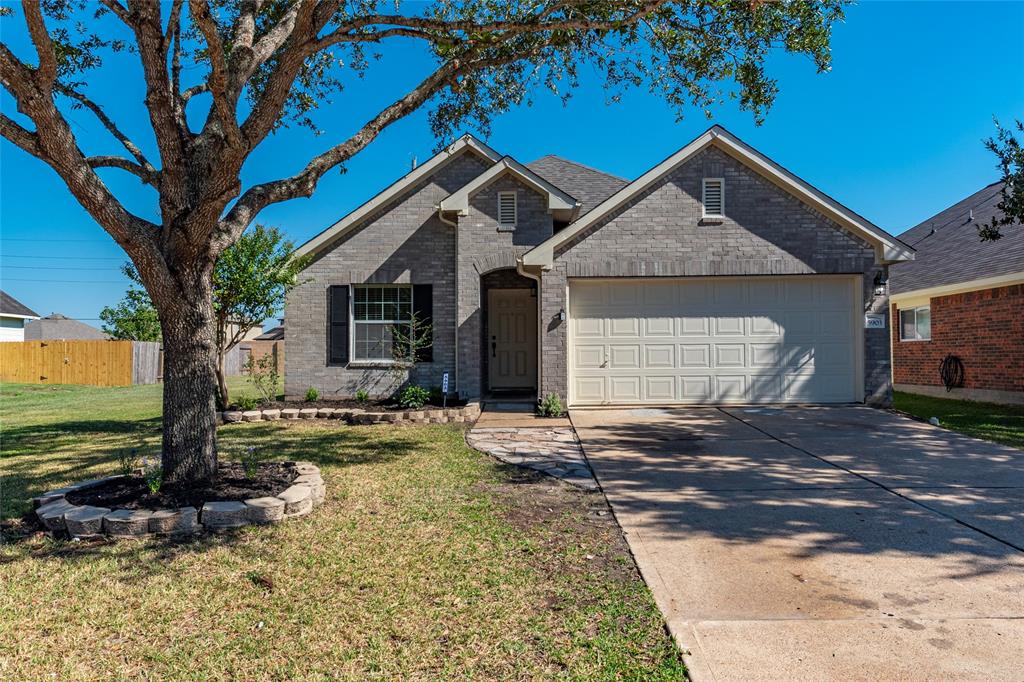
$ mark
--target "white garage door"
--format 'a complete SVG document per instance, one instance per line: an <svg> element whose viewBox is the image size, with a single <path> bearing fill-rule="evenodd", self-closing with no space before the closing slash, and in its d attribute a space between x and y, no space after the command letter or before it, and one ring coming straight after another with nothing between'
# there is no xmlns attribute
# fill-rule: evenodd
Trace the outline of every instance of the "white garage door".
<svg viewBox="0 0 1024 682"><path fill-rule="evenodd" d="M570 285L570 402L575 405L654 403L705 403L850 402L856 400L856 342L854 277L808 277L724 278L689 280L573 280Z"/></svg>

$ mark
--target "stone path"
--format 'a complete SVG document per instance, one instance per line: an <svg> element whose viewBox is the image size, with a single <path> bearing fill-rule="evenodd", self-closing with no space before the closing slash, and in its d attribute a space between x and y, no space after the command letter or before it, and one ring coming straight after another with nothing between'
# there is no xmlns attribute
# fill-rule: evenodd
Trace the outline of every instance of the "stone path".
<svg viewBox="0 0 1024 682"><path fill-rule="evenodd" d="M584 456L573 427L485 427L472 429L467 435L466 440L471 447L494 457L503 462L535 470L565 481L584 490L596 491L599 487Z"/></svg>

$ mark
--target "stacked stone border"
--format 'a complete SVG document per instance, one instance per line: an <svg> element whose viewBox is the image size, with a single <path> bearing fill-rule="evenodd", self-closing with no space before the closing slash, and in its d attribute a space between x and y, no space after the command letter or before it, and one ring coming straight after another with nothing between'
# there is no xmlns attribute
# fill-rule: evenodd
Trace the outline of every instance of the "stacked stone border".
<svg viewBox="0 0 1024 682"><path fill-rule="evenodd" d="M208 531L216 532L251 525L271 524L308 514L325 499L326 488L318 467L308 462L294 462L298 474L291 486L276 496L259 497L242 501L208 501L198 510L192 506L170 509L148 510L114 509L68 503L66 496L74 492L96 487L108 481L124 478L120 475L86 481L47 492L32 500L38 520L51 532L81 539L105 536L121 538L192 534Z"/></svg>
<svg viewBox="0 0 1024 682"><path fill-rule="evenodd" d="M220 416L223 423L254 422L262 421L327 419L342 420L350 424L409 423L472 423L479 417L481 409L479 403L474 402L462 407L441 408L435 407L402 411L377 411L354 408L273 408L243 411L224 411Z"/></svg>

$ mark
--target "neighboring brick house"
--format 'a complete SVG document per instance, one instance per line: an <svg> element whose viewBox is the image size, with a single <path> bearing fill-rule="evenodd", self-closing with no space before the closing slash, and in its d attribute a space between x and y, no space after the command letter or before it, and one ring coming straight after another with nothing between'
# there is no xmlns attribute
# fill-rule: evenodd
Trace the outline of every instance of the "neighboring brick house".
<svg viewBox="0 0 1024 682"><path fill-rule="evenodd" d="M865 402L886 405L891 397L888 329L865 327L865 312L886 320L885 281L889 264L913 258L913 250L716 126L632 182L550 155L525 166L466 135L298 249L313 259L286 304L286 395L298 396L312 385L324 396L350 396L360 388L385 396L404 381L435 387L448 372L451 390L466 398L558 395L572 405L614 404L815 403ZM414 318L431 320L434 345L421 353L408 376L393 372L392 330Z"/></svg>
<svg viewBox="0 0 1024 682"><path fill-rule="evenodd" d="M247 362L251 357L254 361L270 354L274 359L274 363L279 372L284 370L284 327L279 325L248 340L241 342L238 346L240 353L240 365L243 372Z"/></svg>
<svg viewBox="0 0 1024 682"><path fill-rule="evenodd" d="M997 214L1003 184L997 181L905 232L901 238L917 250L916 260L891 269L890 287L893 319L902 321L892 327L894 384L898 390L940 396L1024 405L1024 226L1004 226L1000 240L981 242L976 229ZM962 385L947 392L939 367L949 355L958 357L963 368Z"/></svg>

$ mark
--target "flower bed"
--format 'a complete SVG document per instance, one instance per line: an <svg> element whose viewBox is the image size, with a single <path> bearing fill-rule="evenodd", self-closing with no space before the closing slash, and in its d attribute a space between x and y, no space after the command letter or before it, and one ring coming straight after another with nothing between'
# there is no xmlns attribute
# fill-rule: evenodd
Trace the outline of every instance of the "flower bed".
<svg viewBox="0 0 1024 682"><path fill-rule="evenodd" d="M221 413L221 418L224 423L269 421L284 419L329 419L342 420L350 424L403 423L455 423L474 422L480 413L479 403L470 403L464 406L444 408L436 407L427 407L416 410L389 411L354 408L311 407L303 408L269 408L244 411L231 410Z"/></svg>
<svg viewBox="0 0 1024 682"><path fill-rule="evenodd" d="M144 537L155 534L172 535L224 530L249 525L273 523L307 514L325 499L326 489L318 467L308 462L287 462L268 465L278 468L258 485L273 487L259 490L263 493L246 499L217 499L197 501L190 505L152 508L154 501L174 502L176 494L191 495L193 491L185 492L171 490L158 497L147 497L130 478L121 475L87 481L47 492L32 500L38 520L51 532L76 538L88 538L100 536L121 537ZM121 503L120 508L99 506L103 500L113 500ZM244 491L234 488L233 497L244 497Z"/></svg>

